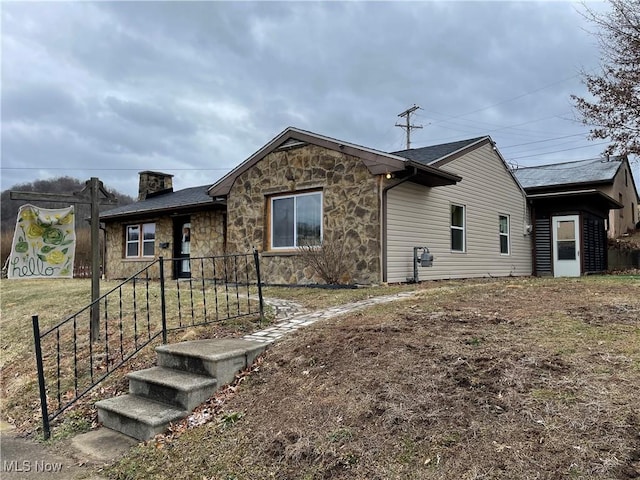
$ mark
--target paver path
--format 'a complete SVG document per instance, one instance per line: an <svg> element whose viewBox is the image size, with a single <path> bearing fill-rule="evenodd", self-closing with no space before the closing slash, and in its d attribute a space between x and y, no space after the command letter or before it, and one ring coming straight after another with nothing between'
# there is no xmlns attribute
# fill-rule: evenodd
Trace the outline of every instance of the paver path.
<svg viewBox="0 0 640 480"><path fill-rule="evenodd" d="M298 304L278 299L265 299L266 303L274 307L276 311L276 319L279 319L278 312L286 312L289 316L265 329L250 334L243 337L244 339L268 343L272 343L277 340L290 333L294 332L300 328L314 323L320 320L327 319L366 308L371 306L411 297L417 292L402 292L397 294L374 297L313 312L304 311L304 308Z"/></svg>

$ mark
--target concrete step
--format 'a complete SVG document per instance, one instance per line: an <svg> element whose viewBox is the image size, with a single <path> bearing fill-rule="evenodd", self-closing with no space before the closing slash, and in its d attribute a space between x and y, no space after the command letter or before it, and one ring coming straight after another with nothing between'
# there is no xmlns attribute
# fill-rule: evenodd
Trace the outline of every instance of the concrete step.
<svg viewBox="0 0 640 480"><path fill-rule="evenodd" d="M164 431L170 424L188 416L195 407L212 396L216 389L233 382L237 373L251 365L266 348L267 344L241 339L215 339L184 342L171 345L163 345L156 348L159 366L128 374L130 394L103 400L96 403L99 421L105 426L140 440L147 440Z"/></svg>
<svg viewBox="0 0 640 480"><path fill-rule="evenodd" d="M188 416L189 412L184 409L180 409L142 397L134 395L124 395L103 400L96 403L96 407L98 411L98 421L108 428L115 430L142 441L149 440L157 434L165 431L171 422L175 422Z"/></svg>
<svg viewBox="0 0 640 480"><path fill-rule="evenodd" d="M180 409L191 411L212 396L217 389L217 382L215 378L163 367L153 367L148 369L132 372L127 375L129 382L129 390L131 394L147 398L173 406Z"/></svg>
<svg viewBox="0 0 640 480"><path fill-rule="evenodd" d="M241 339L214 339L210 340L200 340L157 346L158 365L164 367L216 378L219 387L233 382L236 373L251 365L254 361L267 347L264 343L257 342Z"/></svg>
<svg viewBox="0 0 640 480"><path fill-rule="evenodd" d="M154 367L129 373L127 377L129 381L129 393L187 410L191 411L214 394L217 389L218 381L214 378L164 367Z"/></svg>

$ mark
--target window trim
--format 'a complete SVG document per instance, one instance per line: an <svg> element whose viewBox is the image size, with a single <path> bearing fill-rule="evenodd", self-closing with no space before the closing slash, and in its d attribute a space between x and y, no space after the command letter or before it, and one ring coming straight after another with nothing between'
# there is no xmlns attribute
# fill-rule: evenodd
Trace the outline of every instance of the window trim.
<svg viewBox="0 0 640 480"><path fill-rule="evenodd" d="M450 227L450 248L452 253L467 253L466 230L466 226L467 222L466 217L466 205L460 204L451 203L449 211ZM462 250L458 250L453 248L453 231L455 230L462 231ZM462 208L462 226L453 226L453 207L458 207Z"/></svg>
<svg viewBox="0 0 640 480"><path fill-rule="evenodd" d="M154 258L156 250L155 246L156 236L156 222L145 222L147 223L131 224L125 225L124 259ZM144 240L144 226L153 225L153 239ZM137 240L129 240L129 232L131 228L137 228L139 232ZM145 245L150 243L153 245L153 253L149 255L144 255L144 249ZM137 252L136 255L129 255L129 251L128 246L131 244L135 244L137 248Z"/></svg>
<svg viewBox="0 0 640 480"><path fill-rule="evenodd" d="M504 256L508 256L511 254L510 235L510 215L506 214L498 214L499 222L498 228L499 232L499 245L500 255ZM506 218L507 232L503 233L501 230L501 224L500 222L502 218ZM507 241L507 251L505 252L502 251L502 240L501 242L502 237L506 237Z"/></svg>
<svg viewBox="0 0 640 480"><path fill-rule="evenodd" d="M323 221L324 216L323 211L323 206L324 196L322 190L314 190L312 191L307 191L273 195L269 197L268 202L269 209L268 214L269 234L268 232L269 242L268 250L273 252L294 251L300 247L297 243L297 198L306 196L319 195L320 197L320 242L319 247L323 239L324 232ZM294 212L293 229L293 245L289 246L274 246L274 223L273 218L274 210L273 205L275 200L281 200L293 197L294 201L293 212Z"/></svg>

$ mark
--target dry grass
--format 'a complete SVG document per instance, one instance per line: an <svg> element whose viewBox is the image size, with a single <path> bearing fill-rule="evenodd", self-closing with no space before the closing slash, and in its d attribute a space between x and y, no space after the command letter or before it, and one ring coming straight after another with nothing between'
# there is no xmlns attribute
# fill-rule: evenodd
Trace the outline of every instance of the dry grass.
<svg viewBox="0 0 640 480"><path fill-rule="evenodd" d="M269 349L257 373L247 377L236 395L226 401L220 420L191 430L168 441L140 446L108 472L113 478L300 479L623 479L640 477L640 409L637 399L640 383L640 278L609 276L573 280L531 279L429 283L415 298L313 325Z"/></svg>
<svg viewBox="0 0 640 480"><path fill-rule="evenodd" d="M136 285L135 295L131 284L114 291L106 305L101 301L101 340L89 346L90 315L87 309L63 325L57 332L42 338L45 375L47 379L49 412L53 413L96 380L114 369L117 363L134 352L136 346L140 346L161 331L160 298L160 283L140 281ZM38 280L0 280L2 318L0 322L2 337L0 344L0 370L3 379L0 409L3 419L15 424L23 433L40 428L39 401L37 385L31 316L39 313L41 333L74 314L90 302L90 280L56 280L42 279ZM209 285L188 289L188 282L168 282L166 286L167 325L169 329L189 325L190 329L171 332L168 340L174 342L194 339L241 335L258 328L258 313L233 320L226 320L227 316L243 315L258 311L257 301L247 299L248 290L238 291ZM91 420L96 416L91 407L93 401L126 391L126 381L122 378L128 371L153 365L155 358L152 346L160 343L160 336L155 341L78 404L75 408ZM102 293L112 290L118 282L101 282ZM58 367L62 373L59 387L54 378ZM216 323L200 326L196 325L207 321Z"/></svg>

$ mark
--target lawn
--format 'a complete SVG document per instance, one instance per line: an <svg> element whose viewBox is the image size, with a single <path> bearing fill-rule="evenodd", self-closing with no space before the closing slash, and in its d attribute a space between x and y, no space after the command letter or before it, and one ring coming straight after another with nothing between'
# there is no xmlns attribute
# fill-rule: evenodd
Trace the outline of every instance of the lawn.
<svg viewBox="0 0 640 480"><path fill-rule="evenodd" d="M225 402L216 420L199 427L177 426L176 433L139 446L107 472L114 478L235 479L559 479L623 479L640 477L640 305L640 278L605 276L576 279L515 279L424 283L416 297L313 325L270 348L259 364ZM200 416L217 404L212 402L199 412Z"/></svg>
<svg viewBox="0 0 640 480"><path fill-rule="evenodd" d="M201 407L191 419L174 427L174 432L138 446L101 474L117 479L152 478L197 479L481 479L592 479L623 479L640 477L640 405L636 397L640 387L640 276L595 276L576 279L511 278L429 282L414 286L348 290L266 289L266 296L288 297L312 309L406 289L418 291L414 297L314 324L273 345L238 385ZM6 389L7 372L11 385L17 384L14 377L33 375L24 352L18 357L7 354L3 371L5 414L30 411L17 405L26 403L37 410L24 389ZM205 418L210 411L218 412L205 424L192 429L193 419ZM2 309L4 330L8 302L3 283ZM90 404L78 410L92 416ZM15 345L19 351L28 352L29 347ZM3 349L14 351L3 339ZM114 390L126 388L121 381Z"/></svg>

